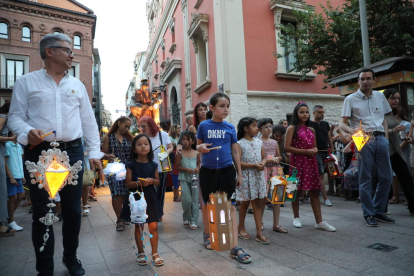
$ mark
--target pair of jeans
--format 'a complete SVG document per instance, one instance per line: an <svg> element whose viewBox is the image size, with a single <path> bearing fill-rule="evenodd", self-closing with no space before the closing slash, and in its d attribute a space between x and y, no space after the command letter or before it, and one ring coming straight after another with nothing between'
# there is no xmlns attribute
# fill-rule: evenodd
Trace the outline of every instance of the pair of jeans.
<svg viewBox="0 0 414 276"><path fill-rule="evenodd" d="M414 213L414 187L413 178L410 173L410 169L408 165L404 160L398 153L394 153L390 158L391 163L393 171L394 171L398 178L399 179L400 185L408 202L408 206L410 213Z"/></svg>
<svg viewBox="0 0 414 276"><path fill-rule="evenodd" d="M169 172L159 172L159 176L160 182L158 186L155 186L157 196L161 204L161 208L163 212L164 205L166 188L167 184L167 173Z"/></svg>
<svg viewBox="0 0 414 276"><path fill-rule="evenodd" d="M199 190L198 186L194 188L192 186L192 182L181 180L181 200L183 211L183 220L187 220L196 224L197 224L199 215Z"/></svg>
<svg viewBox="0 0 414 276"><path fill-rule="evenodd" d="M38 220L47 214L50 208L46 206L50 202L48 193L44 188L38 189L38 183L35 184L29 184L31 198L33 209L32 240L36 256L36 268L40 275L53 275L54 269L53 257L54 255L54 235L53 226L49 226L49 237L42 253L39 250L43 244L43 236L46 232L46 226ZM71 259L76 258L76 253L79 242L79 235L81 224L81 196L83 176L83 168L78 174L78 185L65 185L59 193L61 200L61 208L63 220L62 231L63 240L64 256ZM71 166L79 160L83 161L84 155L82 144L77 147L66 149L61 149L62 152L66 151L70 160L69 162ZM25 147L24 152L24 157L25 161L38 162L41 151L46 149L40 146L36 146L33 150L29 150L30 145ZM31 181L30 174L24 167L25 176L27 181Z"/></svg>
<svg viewBox="0 0 414 276"><path fill-rule="evenodd" d="M360 157L358 166L359 180L359 193L364 217L371 216L378 214L382 214L386 207L388 199L388 193L390 189L392 181L392 173L389 155L389 141L383 136L377 136L368 142L359 153ZM373 175L377 175L378 183L373 194L372 189L373 191L372 179Z"/></svg>

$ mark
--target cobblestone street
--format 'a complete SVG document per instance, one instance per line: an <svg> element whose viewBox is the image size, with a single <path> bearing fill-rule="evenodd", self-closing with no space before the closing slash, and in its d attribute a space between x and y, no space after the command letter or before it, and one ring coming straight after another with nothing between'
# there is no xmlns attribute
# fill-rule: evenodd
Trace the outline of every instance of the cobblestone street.
<svg viewBox="0 0 414 276"><path fill-rule="evenodd" d="M191 230L182 226L181 218L182 212L181 204L172 201L172 193L168 192L166 196L165 215L162 223L159 223L159 252L165 263L164 267L155 268L151 265L146 267L138 266L133 252L129 227L123 232L115 232L115 219L110 200L109 189L105 187L96 190L98 194L98 202L92 202L91 214L87 217L83 217L78 255L88 275L181 275L342 275L414 275L414 268L412 264L414 252L414 217L410 216L403 204L389 205L391 215L396 221L396 225L380 224L378 228L368 228L362 218L360 205L353 202L344 202L343 198L331 197L333 207L322 206L323 218L339 230L335 233L314 230L314 220L310 204L300 204L303 228L297 229L292 226L292 212L289 202L281 211L281 224L290 232L286 235L270 231L272 216L272 211L265 211L265 233L271 240L271 245L262 245L253 239L246 241L241 239L240 244L253 257L253 262L247 266L229 258L228 252L218 252L205 250L202 246L202 229L201 214L198 230ZM31 216L28 212L28 207L18 207L15 221L25 229L12 237L0 238L0 247L2 251L0 265L0 276L36 275L34 250L31 241ZM56 234L55 255L55 275L67 275L61 261L62 251L61 221L54 225ZM366 248L377 243L397 247L394 251L387 252ZM253 216L248 214L246 221L247 231L253 235L255 230ZM150 250L147 246L146 253L150 257Z"/></svg>

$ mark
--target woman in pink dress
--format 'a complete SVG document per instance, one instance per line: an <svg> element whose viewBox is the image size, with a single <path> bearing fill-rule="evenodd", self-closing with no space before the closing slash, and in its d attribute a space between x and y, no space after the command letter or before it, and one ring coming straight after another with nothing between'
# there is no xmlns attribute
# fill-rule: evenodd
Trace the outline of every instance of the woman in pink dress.
<svg viewBox="0 0 414 276"><path fill-rule="evenodd" d="M315 228L321 230L334 232L336 229L328 223L323 221L321 211L319 196L321 185L319 178L318 167L316 157L317 151L315 134L313 129L309 125L309 108L305 102L299 102L294 109L291 125L287 128L286 138L285 151L291 153L291 158L290 165L294 166L290 168L290 174L292 174L293 167L296 167L298 171L297 176L299 181L298 190L308 190L311 201L311 205L313 210L316 222ZM292 203L292 207L294 215L293 226L297 228L301 228L302 224L299 217L299 198L296 196L296 200Z"/></svg>

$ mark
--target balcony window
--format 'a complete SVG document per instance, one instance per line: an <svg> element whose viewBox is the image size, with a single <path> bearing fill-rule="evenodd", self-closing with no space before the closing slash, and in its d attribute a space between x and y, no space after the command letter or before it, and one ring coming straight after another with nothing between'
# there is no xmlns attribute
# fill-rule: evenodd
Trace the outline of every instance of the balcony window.
<svg viewBox="0 0 414 276"><path fill-rule="evenodd" d="M296 54L297 45L297 41L296 39L292 39L288 47L280 47L283 48L284 56L285 70L288 71L292 69L293 65L296 61L295 52ZM296 29L296 22L291 22L282 20L281 23L282 25L286 27L289 25ZM289 49L291 52L288 54ZM284 35L284 32L282 32L282 35Z"/></svg>
<svg viewBox="0 0 414 276"><path fill-rule="evenodd" d="M31 42L31 30L30 28L25 26L25 27L22 28L22 41L27 42Z"/></svg>
<svg viewBox="0 0 414 276"><path fill-rule="evenodd" d="M76 68L75 66L71 66L70 70L69 68L67 72L70 76L77 78L76 77Z"/></svg>
<svg viewBox="0 0 414 276"><path fill-rule="evenodd" d="M76 35L75 37L74 35L74 49L81 49L81 37Z"/></svg>
<svg viewBox="0 0 414 276"><path fill-rule="evenodd" d="M13 60L7 59L6 62L6 87L11 88L13 87L16 80L16 79L24 74L24 61L20 60Z"/></svg>
<svg viewBox="0 0 414 276"><path fill-rule="evenodd" d="M8 25L6 23L2 22L0 22L0 38L3 38L8 39Z"/></svg>

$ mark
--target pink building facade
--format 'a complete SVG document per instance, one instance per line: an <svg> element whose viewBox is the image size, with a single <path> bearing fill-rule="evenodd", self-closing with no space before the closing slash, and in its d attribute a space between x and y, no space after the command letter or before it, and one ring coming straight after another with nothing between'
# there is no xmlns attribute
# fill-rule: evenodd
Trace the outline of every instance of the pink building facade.
<svg viewBox="0 0 414 276"><path fill-rule="evenodd" d="M213 93L222 91L231 97L231 111L227 121L236 124L241 117L250 116L258 118L269 117L276 121L289 118L297 101L306 101L311 106L321 103L325 107L327 120L333 123L338 123L343 101L336 88L323 90L323 77L312 73L308 74L305 81L298 82L300 75L296 73L287 73L293 57L276 58L276 53L284 53L284 49L277 43L281 25L289 23L295 24L294 10L305 10L309 7L319 12L319 3L326 4L327 1L307 0L260 0L256 1L202 0L147 0L147 17L149 24L150 43L147 52L146 60L143 68L149 80L151 90L161 91L163 99L163 112L171 114L171 124L184 124L186 115L192 112L194 106L200 102L206 102ZM343 0L332 0L331 4L335 7L341 4Z"/></svg>

